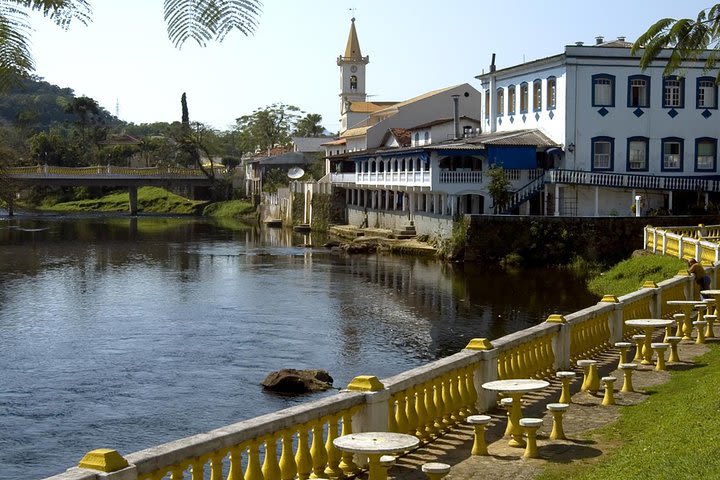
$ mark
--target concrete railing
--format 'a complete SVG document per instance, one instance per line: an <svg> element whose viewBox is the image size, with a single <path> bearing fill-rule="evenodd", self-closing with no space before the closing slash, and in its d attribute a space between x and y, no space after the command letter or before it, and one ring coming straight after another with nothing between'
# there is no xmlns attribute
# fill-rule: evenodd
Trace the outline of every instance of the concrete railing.
<svg viewBox="0 0 720 480"><path fill-rule="evenodd" d="M644 249L654 253L668 255L686 259L693 258L704 264L709 265L720 261L720 225L713 225L709 226L699 225L700 226L662 227L646 226L644 232Z"/></svg>
<svg viewBox="0 0 720 480"><path fill-rule="evenodd" d="M3 174L12 178L32 180L52 177L75 178L102 177L102 178L115 177L148 178L152 177L169 178L186 178L205 177L203 171L198 168L190 168L169 166L147 167L140 168L111 166L65 167L48 165L35 165L37 166L14 167L7 167L3 169ZM214 167L215 176L221 176L228 173L228 169L224 167Z"/></svg>
<svg viewBox="0 0 720 480"><path fill-rule="evenodd" d="M616 342L630 337L635 331L626 327L623 321L635 318L663 317L670 318L675 311L665 301L698 297L693 279L683 271L673 278L659 283L648 282L638 291L619 297L607 295L597 304L565 316L554 314L542 323L494 340L474 339L461 352L385 379L368 376L357 376L344 391L332 396L120 457L112 450L93 451L76 467L50 479L55 480L86 480L104 478L123 480L199 479L262 480L281 480L336 477L341 473L352 474L358 471L352 455L342 453L334 447L333 441L337 436L361 431L388 431L414 434L427 443L464 420L467 415L492 409L496 403L496 396L482 390L481 384L495 379L552 377L556 371L568 369L579 359L593 357L608 349ZM708 270L716 286L719 267L709 265ZM116 461L107 460L114 455Z"/></svg>

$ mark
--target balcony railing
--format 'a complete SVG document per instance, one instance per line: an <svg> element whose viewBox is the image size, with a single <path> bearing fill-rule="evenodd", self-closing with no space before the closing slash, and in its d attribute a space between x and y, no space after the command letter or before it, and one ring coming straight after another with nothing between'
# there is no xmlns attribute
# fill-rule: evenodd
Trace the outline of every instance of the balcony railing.
<svg viewBox="0 0 720 480"><path fill-rule="evenodd" d="M469 183L478 184L483 182L483 171L465 170L466 171L460 170L450 171L444 170L440 170L439 175L439 183Z"/></svg>

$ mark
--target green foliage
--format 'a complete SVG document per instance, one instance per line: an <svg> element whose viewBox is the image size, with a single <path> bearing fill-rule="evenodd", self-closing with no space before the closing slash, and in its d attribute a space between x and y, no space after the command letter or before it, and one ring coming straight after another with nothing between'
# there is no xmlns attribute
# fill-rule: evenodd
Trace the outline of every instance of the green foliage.
<svg viewBox="0 0 720 480"><path fill-rule="evenodd" d="M718 407L717 384L711 379L720 377L720 347L711 344L709 353L695 359L692 367L672 371L669 382L650 389L646 401L631 407L622 407L620 420L593 433L589 440L590 444L600 442L617 446L611 452L603 456L601 461L587 462L580 460L564 464L547 465L547 470L537 478L544 480L634 479L647 478L708 479L717 477L720 470L720 456L716 454L716 439L720 437L720 411Z"/></svg>
<svg viewBox="0 0 720 480"><path fill-rule="evenodd" d="M295 136L306 137L317 137L322 135L324 131L324 127L321 125L322 117L320 114L308 114L298 121L295 127Z"/></svg>
<svg viewBox="0 0 720 480"><path fill-rule="evenodd" d="M287 172L285 170L277 168L273 168L268 170L265 174L263 182L263 191L269 193L273 193L277 192L278 188L288 187L289 181L287 176Z"/></svg>
<svg viewBox="0 0 720 480"><path fill-rule="evenodd" d="M453 229L450 238L441 241L437 248L439 256L447 260L459 260L463 258L465 248L467 244L467 239L469 223L466 217L462 216L453 223Z"/></svg>
<svg viewBox="0 0 720 480"><path fill-rule="evenodd" d="M502 166L495 164L487 169L487 174L490 179L488 186L488 191L493 201L493 207L496 214L510 201L511 195L510 189L511 185Z"/></svg>
<svg viewBox="0 0 720 480"><path fill-rule="evenodd" d="M253 213L255 210L254 206L250 203L246 201L236 200L231 200L229 201L217 202L207 205L203 211L203 215L217 218L222 217L242 217Z"/></svg>
<svg viewBox="0 0 720 480"><path fill-rule="evenodd" d="M687 268L686 263L681 259L674 257L658 255L641 255L623 261L612 267L609 271L600 274L588 281L588 289L597 295L611 294L619 296L638 290L644 282L649 280L657 282L671 278L676 275L678 271Z"/></svg>
<svg viewBox="0 0 720 480"><path fill-rule="evenodd" d="M164 17L167 23L168 37L175 47L179 48L188 40L194 40L201 46L206 46L207 42L213 40L221 42L227 34L234 30L238 30L245 35L253 33L257 25L257 18L260 14L262 3L258 0L218 0L208 1L186 0L164 0Z"/></svg>
<svg viewBox="0 0 720 480"><path fill-rule="evenodd" d="M184 214L196 214L202 211L207 202L190 200L158 187L143 187L138 189L138 210L144 212ZM127 191L121 191L96 199L82 200L55 204L47 209L52 211L63 212L96 211L107 212L123 212L129 210L129 195Z"/></svg>
<svg viewBox="0 0 720 480"><path fill-rule="evenodd" d="M276 147L290 146L291 141L290 136L302 110L297 107L280 103L276 103L261 109L256 109L252 114L239 117L236 121L236 131L243 132L242 141L247 151L254 151L258 149L263 152Z"/></svg>
<svg viewBox="0 0 720 480"><path fill-rule="evenodd" d="M655 23L634 42L631 53L635 54L643 49L640 65L644 70L659 56L663 49L669 48L671 52L664 70L664 75L669 75L681 68L684 62L690 60L698 60L708 48L712 51L705 62L705 69L708 71L716 68L717 57L720 46L720 3L699 12L696 20L686 18L680 19L664 18ZM715 77L720 82L720 71Z"/></svg>

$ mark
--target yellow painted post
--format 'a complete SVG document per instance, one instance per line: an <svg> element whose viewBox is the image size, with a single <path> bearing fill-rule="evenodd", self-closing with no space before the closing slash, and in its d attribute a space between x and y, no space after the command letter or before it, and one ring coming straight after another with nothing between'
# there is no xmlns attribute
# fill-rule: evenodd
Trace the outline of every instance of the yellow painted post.
<svg viewBox="0 0 720 480"><path fill-rule="evenodd" d="M437 435L438 431L435 427L435 420L438 414L437 409L435 405L434 395L434 385L432 381L430 381L425 383L425 402L427 414L427 418L426 429L430 437Z"/></svg>
<svg viewBox="0 0 720 480"><path fill-rule="evenodd" d="M453 424L452 419L452 400L450 392L451 388L450 381L450 374L446 374L441 377L442 385L442 390L443 413L442 422L446 428Z"/></svg>
<svg viewBox="0 0 720 480"><path fill-rule="evenodd" d="M264 479L281 479L281 470L278 463L277 452L277 437L270 435L264 439L265 445L265 456L262 468L262 471Z"/></svg>
<svg viewBox="0 0 720 480"><path fill-rule="evenodd" d="M237 446L230 447L230 463L228 480L243 480L242 467L242 453L245 448L239 445Z"/></svg>
<svg viewBox="0 0 720 480"><path fill-rule="evenodd" d="M352 476L360 470L354 462L352 453L343 451L341 455L340 469L343 471L346 476ZM342 413L342 421L341 436L353 434L352 421L352 416L356 409L350 409Z"/></svg>
<svg viewBox="0 0 720 480"><path fill-rule="evenodd" d="M428 415L425 402L425 384L420 384L415 386L415 410L418 418L417 423L417 427L415 433L417 436L423 440L428 440L430 436L426 428L428 421Z"/></svg>
<svg viewBox="0 0 720 480"><path fill-rule="evenodd" d="M418 416L415 408L416 402L414 389L415 388L411 387L406 390L407 399L406 402L406 413L408 424L408 428L407 433L413 434L417 430L418 424Z"/></svg>
<svg viewBox="0 0 720 480"><path fill-rule="evenodd" d="M313 437L311 449L312 466L313 472L311 476L313 478L323 478L326 466L327 466L327 455L323 434L324 419L321 418L314 421L313 424Z"/></svg>
<svg viewBox="0 0 720 480"><path fill-rule="evenodd" d="M478 395L474 384L474 376L475 368L472 364L466 368L466 389L468 393L469 397L467 404L467 410L470 415L478 413L476 405Z"/></svg>
<svg viewBox="0 0 720 480"><path fill-rule="evenodd" d="M280 476L281 480L293 480L297 474L297 467L295 462L295 458L293 450L293 441L294 431L290 429L282 431L282 445L281 456L279 464L281 472Z"/></svg>
<svg viewBox="0 0 720 480"><path fill-rule="evenodd" d="M455 423L462 421L464 417L462 407L462 401L459 388L460 376L459 377L460 372L458 370L454 370L450 375L450 394L452 402L452 418Z"/></svg>
<svg viewBox="0 0 720 480"><path fill-rule="evenodd" d="M470 409L472 402L468 388L467 378L469 373L467 367L459 369L458 387L460 399L460 415L464 418L472 413Z"/></svg>
<svg viewBox="0 0 720 480"><path fill-rule="evenodd" d="M391 395L388 400L388 432L399 433L397 420L396 407L396 401L397 395Z"/></svg>
<svg viewBox="0 0 720 480"><path fill-rule="evenodd" d="M298 427L298 445L295 460L298 472L297 475L300 480L307 480L312 472L312 458L309 445L308 434L308 424L303 424Z"/></svg>
<svg viewBox="0 0 720 480"><path fill-rule="evenodd" d="M325 470L326 477L337 478L342 478L344 475L342 470L339 466L341 458L341 453L334 445L333 441L338 435L338 424L339 416L335 415L330 417L328 424L328 430L327 441L325 446L327 453L327 467Z"/></svg>
<svg viewBox="0 0 720 480"><path fill-rule="evenodd" d="M399 433L407 433L409 430L408 419L406 413L406 398L403 392L401 392L396 395L397 401L397 427Z"/></svg>
<svg viewBox="0 0 720 480"><path fill-rule="evenodd" d="M614 383L617 378L609 376L602 378L605 388L604 396L601 404L605 406L613 405L615 404L614 395Z"/></svg>
<svg viewBox="0 0 720 480"><path fill-rule="evenodd" d="M171 480L184 480L184 468L181 466L173 466L171 470Z"/></svg>
<svg viewBox="0 0 720 480"><path fill-rule="evenodd" d="M210 480L223 480L223 463L222 461L225 455L225 452L216 452L211 455L210 460L211 476Z"/></svg>
<svg viewBox="0 0 720 480"><path fill-rule="evenodd" d="M508 373L506 367L506 362L507 356L505 353L501 353L498 357L498 379L505 379L509 378Z"/></svg>
<svg viewBox="0 0 720 480"><path fill-rule="evenodd" d="M442 384L440 378L436 378L433 383L434 391L434 395L433 402L435 406L435 413L434 424L433 428L438 434L445 429L442 419L444 410L444 406L442 398Z"/></svg>
<svg viewBox="0 0 720 480"><path fill-rule="evenodd" d="M204 480L204 466L207 459L206 455L201 457L194 458L191 462L191 480Z"/></svg>
<svg viewBox="0 0 720 480"><path fill-rule="evenodd" d="M245 473L245 480L264 480L264 479L260 463L259 448L259 440L255 439L250 442L248 458L248 464Z"/></svg>
<svg viewBox="0 0 720 480"><path fill-rule="evenodd" d="M119 454L116 450L104 448L100 449L96 449L89 452L81 459L78 466L81 468L95 470L108 473L124 469L128 466L127 460Z"/></svg>

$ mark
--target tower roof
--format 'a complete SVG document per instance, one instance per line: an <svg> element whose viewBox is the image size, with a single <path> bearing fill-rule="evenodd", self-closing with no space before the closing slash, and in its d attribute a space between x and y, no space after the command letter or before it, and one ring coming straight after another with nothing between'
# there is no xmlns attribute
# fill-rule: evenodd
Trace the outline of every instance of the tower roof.
<svg viewBox="0 0 720 480"><path fill-rule="evenodd" d="M362 60L362 56L355 26L355 19L354 16L351 20L351 26L344 55L344 59Z"/></svg>

